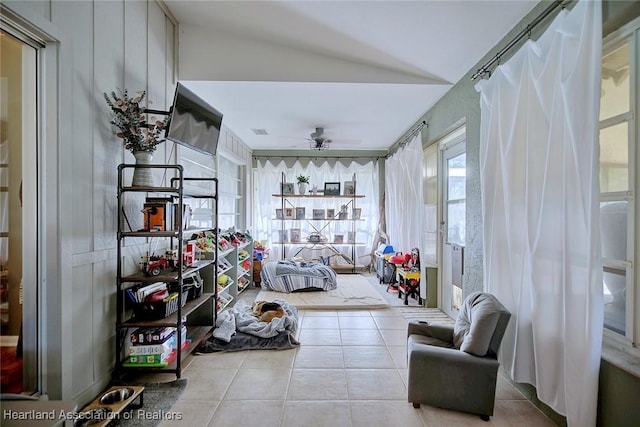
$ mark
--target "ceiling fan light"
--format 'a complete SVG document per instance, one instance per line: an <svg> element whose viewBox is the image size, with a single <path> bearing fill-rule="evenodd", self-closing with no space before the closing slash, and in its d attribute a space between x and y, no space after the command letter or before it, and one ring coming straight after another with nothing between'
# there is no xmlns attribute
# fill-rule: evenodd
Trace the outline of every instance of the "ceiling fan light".
<svg viewBox="0 0 640 427"><path fill-rule="evenodd" d="M319 151L328 149L328 145L322 142L311 142L310 145L310 149Z"/></svg>

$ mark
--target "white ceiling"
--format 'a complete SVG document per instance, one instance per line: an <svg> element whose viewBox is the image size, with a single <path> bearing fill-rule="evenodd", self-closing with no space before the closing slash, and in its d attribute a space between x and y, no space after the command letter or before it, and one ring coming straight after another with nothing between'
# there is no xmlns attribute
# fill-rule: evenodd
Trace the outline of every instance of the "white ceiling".
<svg viewBox="0 0 640 427"><path fill-rule="evenodd" d="M309 145L307 139L317 126L324 127L333 149L387 149L408 130L512 28L539 2L526 0L496 1L475 0L455 1L204 1L164 0L179 23L179 80L224 114L224 124L253 149L306 149ZM256 136L252 129L266 129L268 136Z"/></svg>

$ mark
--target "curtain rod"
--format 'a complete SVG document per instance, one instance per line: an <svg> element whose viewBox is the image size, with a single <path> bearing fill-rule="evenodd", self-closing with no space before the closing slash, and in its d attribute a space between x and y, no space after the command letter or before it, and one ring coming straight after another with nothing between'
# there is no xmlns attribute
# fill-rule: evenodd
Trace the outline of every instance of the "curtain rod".
<svg viewBox="0 0 640 427"><path fill-rule="evenodd" d="M287 159L291 158L299 160L300 159L311 159L315 160L322 159L332 159L336 160L349 159L374 160L379 160L385 157L383 156L359 156L355 155L351 156L318 156L284 155L253 155L252 158L256 160L261 159Z"/></svg>
<svg viewBox="0 0 640 427"><path fill-rule="evenodd" d="M398 141L391 147L388 153L384 158L387 159L391 157L397 150L402 148L414 138L422 129L425 125L428 128L427 122L423 120L415 127L409 131Z"/></svg>
<svg viewBox="0 0 640 427"><path fill-rule="evenodd" d="M488 73L490 76L491 72L488 68L489 67L496 62L499 62L502 56L513 47L526 35L530 36L533 29L536 26L554 10L559 6L563 6L564 0L557 0L549 6L529 24L489 61L486 63L471 76L471 80L473 80Z"/></svg>

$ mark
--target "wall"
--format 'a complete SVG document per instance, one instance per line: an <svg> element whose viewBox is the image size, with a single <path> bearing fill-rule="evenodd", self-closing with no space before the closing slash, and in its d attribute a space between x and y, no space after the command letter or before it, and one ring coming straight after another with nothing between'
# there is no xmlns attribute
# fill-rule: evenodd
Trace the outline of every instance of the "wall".
<svg viewBox="0 0 640 427"><path fill-rule="evenodd" d="M627 372L612 364L603 360L601 365L599 378L600 384L598 400L598 411L597 426L633 427L637 426L640 421L640 405L638 405L638 396L640 396L640 377L628 374Z"/></svg>
<svg viewBox="0 0 640 427"><path fill-rule="evenodd" d="M479 96L470 77L485 63L494 57L499 51L504 46L548 6L549 2L545 1L540 3L465 75L460 81L455 84L439 102L414 124L414 126L424 120L428 123L428 128L423 128L423 146L427 147L461 123L466 123L467 174L466 227L467 232L466 241L463 292L464 296L483 288L482 227L479 170L479 149L480 115ZM619 414L628 413L631 408L611 394L614 383L622 377L626 380L618 382L623 389L619 395L636 396L640 395L640 384L629 374L604 362L600 388L600 405L606 404L606 408L599 405L599 414L598 425L607 426L618 426ZM603 1L603 28L604 36L640 15L640 2L616 1ZM564 422L564 418L554 413L543 404L539 404L540 408L551 416L561 426ZM538 404L534 388L522 385L521 389L534 403ZM531 39L537 39L551 20L547 19L532 32ZM505 55L503 61L507 61L509 55ZM611 414L618 414L615 419Z"/></svg>
<svg viewBox="0 0 640 427"><path fill-rule="evenodd" d="M171 103L176 77L176 24L156 2L121 1L4 1L3 5L46 34L49 41L45 49L57 52L54 59L48 58L43 77L47 127L58 131L53 134L44 131L41 150L47 158L42 166L44 200L54 197L51 215L42 226L48 243L46 255L51 266L45 270L42 293L47 305L42 311L47 326L43 339L46 344L41 355L45 366L43 374L48 380L43 389L54 399L72 399L82 405L97 395L109 382L114 364L115 285L117 164L134 161L132 155L125 151L108 124L108 110L102 92L125 88L134 91L146 89L155 109L166 109ZM155 152L154 162L161 163L167 161L172 148L167 142ZM128 247L127 253L132 256L138 253L138 247ZM55 81L46 78L57 74Z"/></svg>

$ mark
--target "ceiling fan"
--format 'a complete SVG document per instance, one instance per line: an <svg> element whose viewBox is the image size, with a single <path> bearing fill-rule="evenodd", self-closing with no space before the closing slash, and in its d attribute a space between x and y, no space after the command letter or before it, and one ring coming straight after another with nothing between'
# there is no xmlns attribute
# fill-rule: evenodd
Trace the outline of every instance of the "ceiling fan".
<svg viewBox="0 0 640 427"><path fill-rule="evenodd" d="M310 144L310 148L314 150L325 150L329 148L329 144L333 141L324 135L324 127L316 127L314 132L311 133L309 138Z"/></svg>
<svg viewBox="0 0 640 427"><path fill-rule="evenodd" d="M343 147L358 145L362 143L362 141L358 139L346 139L338 137L338 138L333 137L332 134L327 134L324 127L320 126L316 126L314 131L307 138L288 136L279 136L278 138L294 139L307 141L305 142L311 150L327 150L331 148L338 148L342 149ZM338 146L331 147L332 143ZM301 145L296 145L297 147Z"/></svg>

